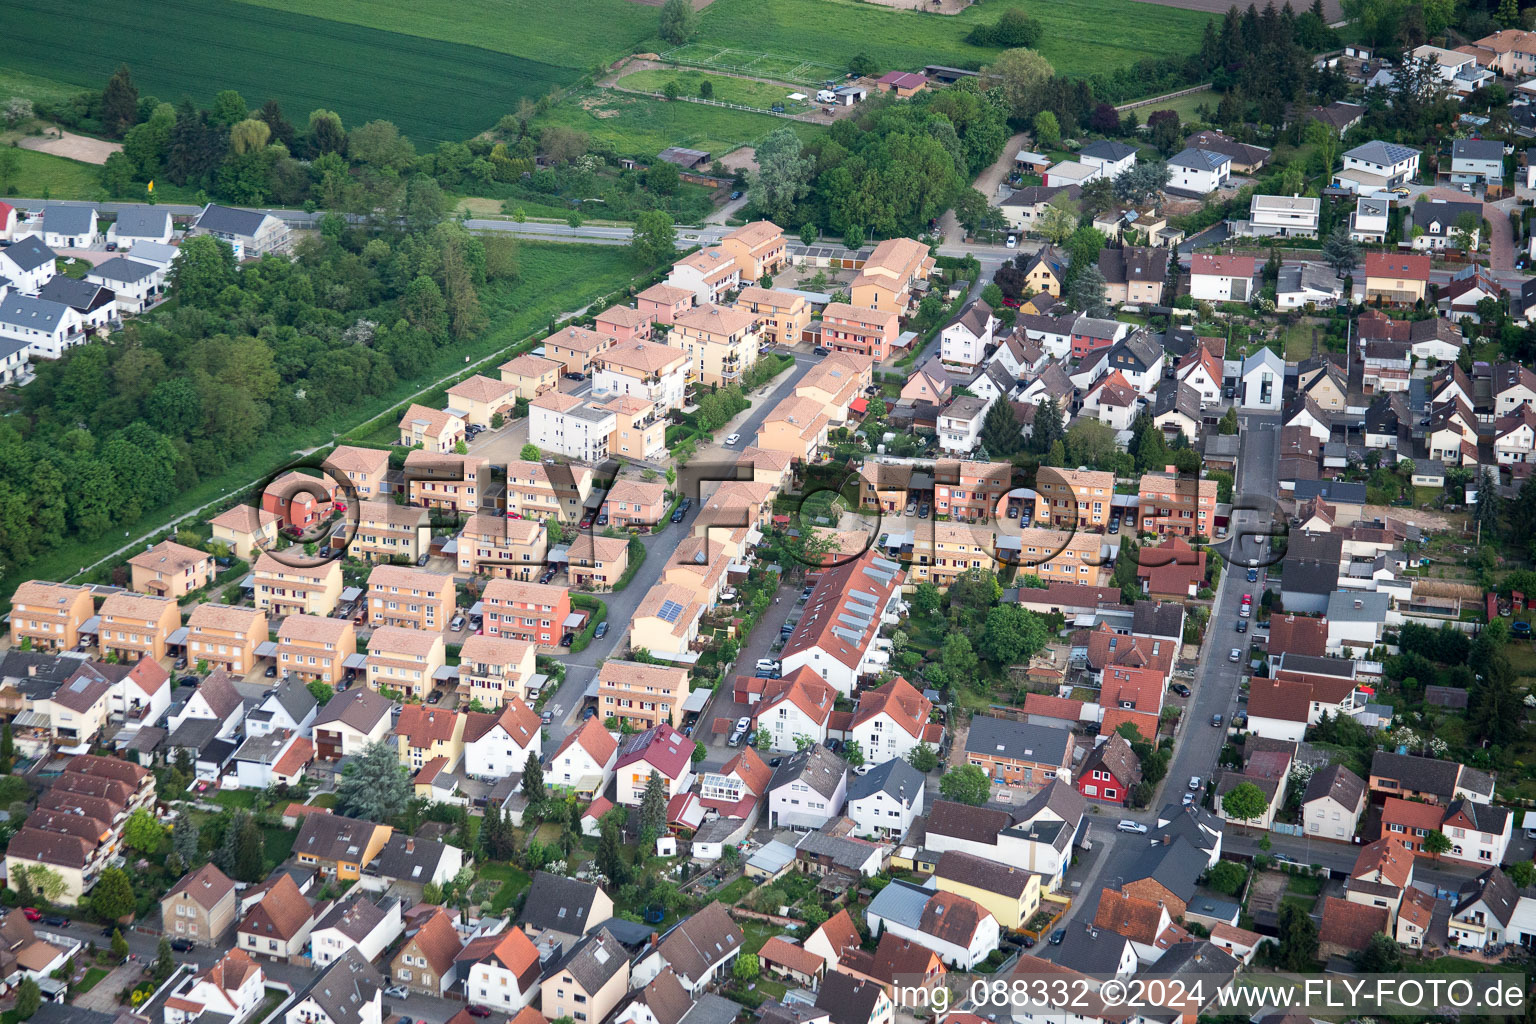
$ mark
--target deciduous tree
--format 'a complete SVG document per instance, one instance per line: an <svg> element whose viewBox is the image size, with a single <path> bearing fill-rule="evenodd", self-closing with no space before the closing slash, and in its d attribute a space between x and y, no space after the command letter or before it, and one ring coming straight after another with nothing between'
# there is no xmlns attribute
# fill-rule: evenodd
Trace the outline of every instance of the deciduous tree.
<svg viewBox="0 0 1536 1024"><path fill-rule="evenodd" d="M769 133L756 147L757 170L748 189L749 202L766 218L779 223L792 223L791 216L797 204L809 194L815 167L815 159L805 153L800 138L790 128L784 127Z"/></svg>
<svg viewBox="0 0 1536 1024"><path fill-rule="evenodd" d="M985 771L977 765L966 764L949 769L940 779L940 792L945 799L975 806L981 806L987 802L990 792L990 781Z"/></svg>

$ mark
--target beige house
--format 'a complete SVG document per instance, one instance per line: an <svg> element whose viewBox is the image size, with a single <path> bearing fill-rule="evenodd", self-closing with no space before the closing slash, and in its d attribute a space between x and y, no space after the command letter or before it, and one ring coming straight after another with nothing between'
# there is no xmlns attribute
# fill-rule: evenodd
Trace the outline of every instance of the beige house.
<svg viewBox="0 0 1536 1024"><path fill-rule="evenodd" d="M792 481L793 456L789 453L750 446L741 451L737 461L738 474L744 475L743 470L749 469L751 482L768 485L771 494L776 495L786 490Z"/></svg>
<svg viewBox="0 0 1536 1024"><path fill-rule="evenodd" d="M338 604L343 586L341 563L336 559L312 566L294 566L281 561L263 552L258 558L254 570L254 596L256 605L274 618L293 614L330 615Z"/></svg>
<svg viewBox="0 0 1536 1024"><path fill-rule="evenodd" d="M268 617L259 609L210 604L202 604L195 607L188 620L187 655L189 663L195 665L206 660L210 666L219 667L237 677L244 676L255 667L257 646L268 641Z"/></svg>
<svg viewBox="0 0 1536 1024"><path fill-rule="evenodd" d="M802 461L810 461L826 444L830 420L820 403L814 399L793 394L782 400L768 415L759 430L757 442L760 448L785 452Z"/></svg>
<svg viewBox="0 0 1536 1024"><path fill-rule="evenodd" d="M446 766L450 768L462 759L464 751L464 732L467 719L463 713L416 704L403 707L394 728L401 764L414 771L418 771L435 759L442 758Z"/></svg>
<svg viewBox="0 0 1536 1024"><path fill-rule="evenodd" d="M277 514L248 505L237 505L213 518L209 523L212 529L212 540L227 545L236 558L250 561L258 549L265 550L272 548L277 542L280 518Z"/></svg>
<svg viewBox="0 0 1536 1024"><path fill-rule="evenodd" d="M453 575L430 572L419 568L379 564L370 573L367 586L368 622L376 626L395 626L416 630L442 632L448 625L456 611L456 591Z"/></svg>
<svg viewBox="0 0 1536 1024"><path fill-rule="evenodd" d="M618 479L607 493L604 509L608 514L612 525L618 528L637 526L653 526L661 523L667 508L665 486L660 483L648 483L630 478Z"/></svg>
<svg viewBox="0 0 1536 1024"><path fill-rule="evenodd" d="M103 659L115 653L123 663L132 664L144 656L158 661L166 656L169 637L181 624L179 607L174 598L118 593L107 597L100 609L99 646Z"/></svg>
<svg viewBox="0 0 1536 1024"><path fill-rule="evenodd" d="M663 571L660 582L677 585L692 591L706 609L713 609L717 604L731 565L741 548L735 541L735 533L739 532L744 541L746 529L741 528L729 537L720 537L726 531L718 529L710 531L708 536L690 536L679 543L670 562Z"/></svg>
<svg viewBox="0 0 1536 1024"><path fill-rule="evenodd" d="M592 488L593 474L592 468L572 465L548 466L539 462L512 460L507 465L506 508L509 518L540 519L555 517L565 522L574 523L580 519Z"/></svg>
<svg viewBox="0 0 1536 1024"><path fill-rule="evenodd" d="M852 404L859 399L867 397L865 392L872 384L873 359L866 355L844 352L834 352L822 358L795 386L795 395L811 398L821 403L831 425L841 425L847 422Z"/></svg>
<svg viewBox="0 0 1536 1024"><path fill-rule="evenodd" d="M641 730L662 723L676 727L682 719L682 706L689 693L688 674L685 669L610 658L602 664L598 674L598 699L599 713L603 718L614 717Z"/></svg>
<svg viewBox="0 0 1536 1024"><path fill-rule="evenodd" d="M632 650L644 649L659 657L687 653L697 636L703 606L691 590L672 584L659 583L652 587L640 604L631 622L630 645Z"/></svg>
<svg viewBox="0 0 1536 1024"><path fill-rule="evenodd" d="M446 647L441 633L427 633L420 630L393 626L383 626L375 629L369 640L366 661L367 686L377 692L385 689L424 699L432 691L434 674L446 664Z"/></svg>
<svg viewBox="0 0 1536 1024"><path fill-rule="evenodd" d="M868 258L859 274L852 283L850 290L853 305L905 315L914 302L914 294L919 283L926 281L935 264L927 247L912 239L898 238L880 242Z"/></svg>
<svg viewBox="0 0 1536 1024"><path fill-rule="evenodd" d="M400 445L409 448L419 446L425 450L445 454L454 452L457 445L465 440L465 421L450 410L434 410L414 403L407 408L400 421Z"/></svg>
<svg viewBox="0 0 1536 1024"><path fill-rule="evenodd" d="M608 442L609 454L637 460L660 459L666 454L665 438L666 420L655 402L628 395L620 395L596 406L600 411L613 414L614 419Z"/></svg>
<svg viewBox="0 0 1536 1024"><path fill-rule="evenodd" d="M476 374L447 389L449 406L458 413L466 424L491 429L495 416L510 418L517 393L517 385Z"/></svg>
<svg viewBox="0 0 1536 1024"><path fill-rule="evenodd" d="M630 961L628 951L606 930L600 928L576 945L568 957L543 979L540 986L540 1009L545 1019L552 1021L564 1018L594 1022L606 1021L629 991Z"/></svg>
<svg viewBox="0 0 1536 1024"><path fill-rule="evenodd" d="M629 566L628 550L629 544L625 538L607 538L583 531L569 547L568 573L571 586L582 589L613 590Z"/></svg>
<svg viewBox="0 0 1536 1024"><path fill-rule="evenodd" d="M200 945L212 946L223 941L235 924L239 902L235 889L235 883L214 865L208 864L183 876L168 893L160 905L163 935L173 938L186 938Z"/></svg>
<svg viewBox="0 0 1536 1024"><path fill-rule="evenodd" d="M338 694L318 712L313 725L316 754L320 760L333 761L359 753L371 744L383 740L391 731L393 701L364 688L353 688Z"/></svg>
<svg viewBox="0 0 1536 1024"><path fill-rule="evenodd" d="M805 297L794 293L752 285L742 288L736 299L736 308L752 315L756 320L761 337L766 344L790 346L800 342L804 331L811 321L811 308Z"/></svg>
<svg viewBox="0 0 1536 1024"><path fill-rule="evenodd" d="M34 701L29 710L48 718L52 738L58 744L72 746L95 741L106 723L109 712L112 686L95 671L77 671L47 698Z"/></svg>
<svg viewBox="0 0 1536 1024"><path fill-rule="evenodd" d="M417 451L407 454L405 465L405 479L408 485L409 504L468 514L478 511L490 477L490 463L480 456L450 454L446 455Z"/></svg>
<svg viewBox="0 0 1536 1024"><path fill-rule="evenodd" d="M393 500L364 500L359 505L356 533L347 549L348 555L370 562L388 562L402 559L412 564L429 549L431 535L428 514L424 508L398 505Z"/></svg>
<svg viewBox="0 0 1536 1024"><path fill-rule="evenodd" d="M277 663L281 675L291 673L305 683L316 681L335 686L343 679L345 658L357 653L355 626L349 621L312 615L295 614L285 618L278 630Z"/></svg>
<svg viewBox="0 0 1536 1024"><path fill-rule="evenodd" d="M349 484L357 500L365 500L379 497L386 493L385 482L389 467L389 452L385 449L376 449L342 445L334 449L322 466L334 476L345 479Z"/></svg>
<svg viewBox="0 0 1536 1024"><path fill-rule="evenodd" d="M94 604L89 588L69 584L34 580L21 584L13 594L10 621L10 640L13 647L21 647L29 640L33 649L43 651L62 651L74 649L80 642L80 628L94 613Z"/></svg>
<svg viewBox="0 0 1536 1024"><path fill-rule="evenodd" d="M719 246L734 258L744 280L756 281L766 274L776 274L787 264L788 254L783 230L771 221L761 220L749 223L726 234L720 239Z"/></svg>
<svg viewBox="0 0 1536 1024"><path fill-rule="evenodd" d="M167 596L179 599L208 585L213 579L213 557L207 553L167 539L128 560L131 570L131 589L137 592L157 596Z"/></svg>
<svg viewBox="0 0 1536 1024"><path fill-rule="evenodd" d="M496 576L512 579L529 580L543 571L548 553L548 532L542 519L508 519L498 515L478 514L469 519L458 537L456 555L459 572Z"/></svg>
<svg viewBox="0 0 1536 1024"><path fill-rule="evenodd" d="M499 710L507 700L528 700L528 683L536 672L536 646L529 642L507 638L476 634L466 638L461 648L459 670L459 691L462 702L477 701L488 710Z"/></svg>
<svg viewBox="0 0 1536 1024"><path fill-rule="evenodd" d="M695 380L707 385L721 386L740 382L743 375L757 360L759 344L754 315L734 308L706 304L684 312L677 317L668 336L668 346L682 348L688 355L688 374Z"/></svg>
<svg viewBox="0 0 1536 1024"><path fill-rule="evenodd" d="M608 349L616 341L613 337L580 327L568 327L544 339L545 358L561 364L564 372L587 374L592 372L594 359Z"/></svg>
<svg viewBox="0 0 1536 1024"><path fill-rule="evenodd" d="M546 391L557 388L562 365L559 361L524 353L498 367L503 383L513 385L515 397L530 401Z"/></svg>

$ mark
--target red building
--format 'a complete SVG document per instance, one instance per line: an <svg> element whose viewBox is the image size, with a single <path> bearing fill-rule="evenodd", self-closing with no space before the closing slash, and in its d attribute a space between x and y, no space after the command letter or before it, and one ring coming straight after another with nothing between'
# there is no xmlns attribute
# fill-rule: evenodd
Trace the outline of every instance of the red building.
<svg viewBox="0 0 1536 1024"><path fill-rule="evenodd" d="M278 517L278 529L293 527L302 531L319 522L330 514L334 494L326 479L291 472L267 485L262 495L262 510Z"/></svg>
<svg viewBox="0 0 1536 1024"><path fill-rule="evenodd" d="M1086 799L1123 806L1128 800L1131 788L1142 781L1143 775L1140 763L1129 742L1122 736L1114 733L1109 740L1096 746L1086 758L1076 776L1076 787Z"/></svg>

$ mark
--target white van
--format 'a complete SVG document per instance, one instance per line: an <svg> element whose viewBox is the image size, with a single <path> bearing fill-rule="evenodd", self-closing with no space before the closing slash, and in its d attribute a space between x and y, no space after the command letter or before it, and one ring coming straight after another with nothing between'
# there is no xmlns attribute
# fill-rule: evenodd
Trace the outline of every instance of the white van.
<svg viewBox="0 0 1536 1024"><path fill-rule="evenodd" d="M836 95L834 91L829 89L820 89L815 96L818 103L833 103L836 99Z"/></svg>

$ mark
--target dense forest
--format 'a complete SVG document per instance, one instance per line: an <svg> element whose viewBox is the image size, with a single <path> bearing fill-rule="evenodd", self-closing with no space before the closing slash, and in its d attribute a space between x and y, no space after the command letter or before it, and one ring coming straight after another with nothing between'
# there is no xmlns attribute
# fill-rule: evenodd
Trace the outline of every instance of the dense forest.
<svg viewBox="0 0 1536 1024"><path fill-rule="evenodd" d="M273 255L238 267L228 246L206 235L184 242L170 282L170 303L130 322L110 342L82 346L62 361L39 364L37 381L18 392L20 409L0 422L0 557L10 568L75 539L90 541L133 521L206 478L219 474L258 443L330 416L422 373L436 351L485 327L479 289L518 274L517 242L507 236L473 237L455 222L444 220L434 185L409 178L386 196L375 223L348 227L339 215L325 218L320 236L299 242L293 260Z"/></svg>

